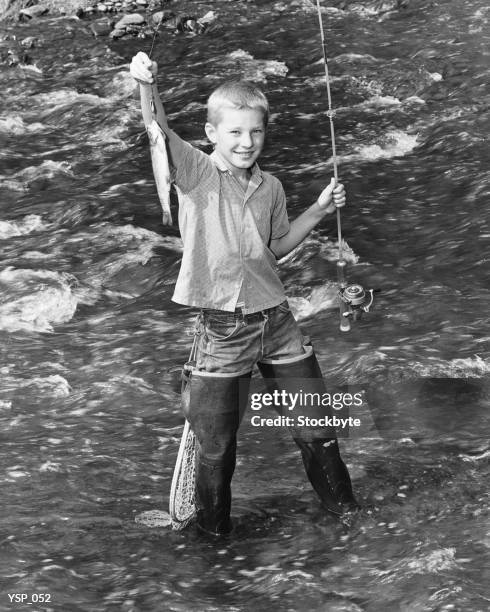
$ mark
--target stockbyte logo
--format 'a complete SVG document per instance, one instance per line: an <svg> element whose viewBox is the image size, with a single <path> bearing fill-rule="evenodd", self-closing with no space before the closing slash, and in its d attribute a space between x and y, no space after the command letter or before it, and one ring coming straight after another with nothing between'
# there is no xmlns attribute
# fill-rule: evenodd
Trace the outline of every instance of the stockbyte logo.
<svg viewBox="0 0 490 612"><path fill-rule="evenodd" d="M322 379L268 379L264 381L252 380L251 388L247 390L251 412L250 423L253 427L270 427L289 428L294 435L304 433L304 431L320 428L325 435L349 437L352 431L361 429L364 394L361 390L349 388L341 391L337 389L327 390ZM270 414L272 410L276 412L276 416Z"/></svg>

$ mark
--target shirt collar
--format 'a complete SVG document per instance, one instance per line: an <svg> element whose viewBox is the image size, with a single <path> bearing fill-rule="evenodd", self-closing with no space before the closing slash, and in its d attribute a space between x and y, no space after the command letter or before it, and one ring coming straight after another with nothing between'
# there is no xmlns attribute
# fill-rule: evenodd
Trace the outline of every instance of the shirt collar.
<svg viewBox="0 0 490 612"><path fill-rule="evenodd" d="M215 150L209 155L211 159L219 171L232 173L231 172L226 164L226 163L220 154ZM253 178L262 178L262 173L256 161L251 169Z"/></svg>

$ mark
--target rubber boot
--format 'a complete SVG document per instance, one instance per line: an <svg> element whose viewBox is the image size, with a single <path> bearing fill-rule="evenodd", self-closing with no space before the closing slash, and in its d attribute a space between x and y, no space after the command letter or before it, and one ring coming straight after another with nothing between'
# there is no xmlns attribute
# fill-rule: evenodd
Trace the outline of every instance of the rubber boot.
<svg viewBox="0 0 490 612"><path fill-rule="evenodd" d="M230 513L231 509L231 482L236 462L236 436L247 402L250 372L225 374L217 373L211 374L194 370L191 375L189 399L186 409L186 416L196 437L197 442L195 496L197 525L202 531L216 536L225 535L231 531Z"/></svg>
<svg viewBox="0 0 490 612"><path fill-rule="evenodd" d="M354 497L349 473L339 453L338 443L336 439L316 440L310 443L299 439L294 439L301 450L302 458L307 475L314 489L320 498L324 507L333 514L340 516L346 513L358 511L360 507Z"/></svg>
<svg viewBox="0 0 490 612"><path fill-rule="evenodd" d="M326 509L336 515L354 511L360 508L353 495L349 473L340 455L335 429L331 427L305 427L290 427L294 441L300 449L307 476ZM259 367L269 389L285 390L292 393L296 393L301 390L306 393L326 393L325 383L316 357L311 346L305 346L305 355L294 359L260 362ZM328 406L321 405L308 413L313 418L331 417L331 412ZM288 409L277 409L283 415Z"/></svg>

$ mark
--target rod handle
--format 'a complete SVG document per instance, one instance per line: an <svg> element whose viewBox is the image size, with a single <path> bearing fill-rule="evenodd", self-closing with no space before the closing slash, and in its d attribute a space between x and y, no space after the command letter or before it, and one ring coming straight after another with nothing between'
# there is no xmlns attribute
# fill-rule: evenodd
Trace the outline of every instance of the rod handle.
<svg viewBox="0 0 490 612"><path fill-rule="evenodd" d="M337 260L337 273L339 288L339 304L340 326L340 330L344 332L349 331L351 327L350 322L348 317L349 311L348 305L344 301L341 296L340 293L347 285L345 278L345 272L346 262L342 259Z"/></svg>

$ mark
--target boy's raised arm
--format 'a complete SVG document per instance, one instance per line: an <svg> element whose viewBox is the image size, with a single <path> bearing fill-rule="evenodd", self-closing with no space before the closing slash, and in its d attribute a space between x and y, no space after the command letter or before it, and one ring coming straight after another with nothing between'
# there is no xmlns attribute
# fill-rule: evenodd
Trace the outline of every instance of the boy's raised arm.
<svg viewBox="0 0 490 612"><path fill-rule="evenodd" d="M184 154L185 147L188 146L168 125L166 114L158 90L156 80L156 76L158 68L157 63L153 61L143 52L139 52L134 56L130 65L130 75L138 82L140 90L141 108L144 124L147 128L154 118L164 132L167 138L168 150L170 164L174 169L178 167Z"/></svg>

